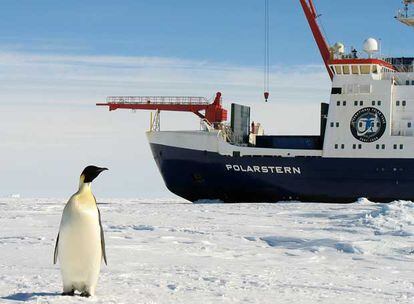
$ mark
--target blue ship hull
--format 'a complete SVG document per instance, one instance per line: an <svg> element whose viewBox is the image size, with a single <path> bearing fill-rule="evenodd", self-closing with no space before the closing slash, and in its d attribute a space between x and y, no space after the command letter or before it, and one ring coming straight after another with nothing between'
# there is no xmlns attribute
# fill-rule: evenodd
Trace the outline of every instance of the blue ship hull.
<svg viewBox="0 0 414 304"><path fill-rule="evenodd" d="M168 189L175 194L193 202L202 199L217 199L227 202L274 202L283 200L295 200L312 202L345 203L353 202L362 197L379 202L387 202L399 199L410 200L414 199L414 159L331 158L313 157L238 157L224 156L217 153L180 148L156 144L151 144L152 152Z"/></svg>

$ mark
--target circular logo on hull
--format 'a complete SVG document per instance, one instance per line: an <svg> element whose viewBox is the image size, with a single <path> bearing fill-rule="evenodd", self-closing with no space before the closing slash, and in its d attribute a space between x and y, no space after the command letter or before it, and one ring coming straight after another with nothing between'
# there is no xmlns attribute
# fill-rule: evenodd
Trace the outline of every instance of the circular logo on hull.
<svg viewBox="0 0 414 304"><path fill-rule="evenodd" d="M386 127L386 121L385 117L381 111L375 108L371 107L367 107L360 110L354 114L351 120L350 125L352 135L357 139L363 142L373 142L379 139L384 134Z"/></svg>

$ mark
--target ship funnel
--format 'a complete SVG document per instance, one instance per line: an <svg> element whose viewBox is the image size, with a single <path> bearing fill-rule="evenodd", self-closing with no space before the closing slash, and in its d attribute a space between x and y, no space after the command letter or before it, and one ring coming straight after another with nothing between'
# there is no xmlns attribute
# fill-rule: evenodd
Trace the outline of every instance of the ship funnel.
<svg viewBox="0 0 414 304"><path fill-rule="evenodd" d="M378 52L379 49L378 42L376 39L372 38L369 38L365 40L363 46L363 50L368 54L369 58L372 58L372 55L377 52Z"/></svg>

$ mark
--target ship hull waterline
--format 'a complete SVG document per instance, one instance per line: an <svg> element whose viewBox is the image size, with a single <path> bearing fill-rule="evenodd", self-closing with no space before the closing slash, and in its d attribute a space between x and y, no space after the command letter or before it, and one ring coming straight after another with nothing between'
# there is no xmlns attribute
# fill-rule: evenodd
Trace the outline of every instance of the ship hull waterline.
<svg viewBox="0 0 414 304"><path fill-rule="evenodd" d="M364 197L376 202L389 202L400 199L407 200L414 200L414 159L331 158L315 157L236 157L220 155L219 153L189 149L151 143L151 149L160 172L168 189L175 194L192 202L203 200L218 200L231 203L248 202L266 202L289 201L336 203L353 203L359 198Z"/></svg>

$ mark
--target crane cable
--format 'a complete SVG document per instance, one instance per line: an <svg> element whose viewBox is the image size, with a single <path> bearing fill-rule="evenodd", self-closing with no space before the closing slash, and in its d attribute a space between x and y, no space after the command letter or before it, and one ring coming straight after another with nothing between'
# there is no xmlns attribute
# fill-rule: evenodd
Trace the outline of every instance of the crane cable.
<svg viewBox="0 0 414 304"><path fill-rule="evenodd" d="M270 71L270 60L269 31L269 0L265 0L265 10L264 15L265 23L264 56L264 94L265 102L267 102L269 97L269 93Z"/></svg>

